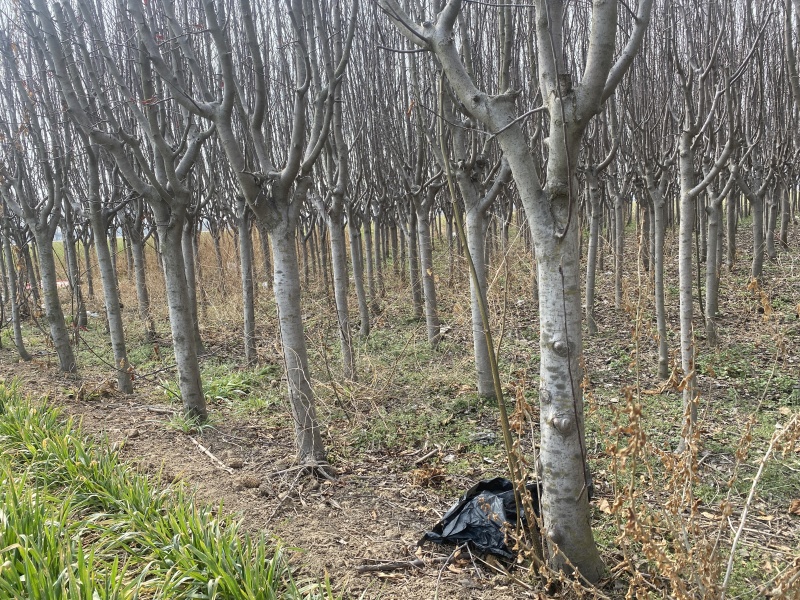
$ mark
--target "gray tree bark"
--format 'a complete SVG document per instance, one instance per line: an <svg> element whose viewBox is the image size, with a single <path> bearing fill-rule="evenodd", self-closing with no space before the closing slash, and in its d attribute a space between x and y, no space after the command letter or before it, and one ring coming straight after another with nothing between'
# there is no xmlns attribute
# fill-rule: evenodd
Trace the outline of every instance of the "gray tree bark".
<svg viewBox="0 0 800 600"><path fill-rule="evenodd" d="M73 326L79 328L86 328L88 319L83 295L76 242L77 240L73 212L72 208L65 198L64 211L64 218L62 222L63 245L66 262L66 269L72 298L74 314L73 319Z"/></svg>
<svg viewBox="0 0 800 600"><path fill-rule="evenodd" d="M187 211L183 224L183 231L181 241L181 249L183 256L183 262L185 270L184 280L186 284L187 297L188 303L187 307L191 315L192 332L197 355L205 352L199 325L197 293L197 282L194 255L194 238L195 232L194 211ZM167 282L167 287L171 284Z"/></svg>
<svg viewBox="0 0 800 600"><path fill-rule="evenodd" d="M5 259L7 265L7 284L10 304L11 306L11 316L14 341L18 353L21 359L26 362L32 359L25 346L22 334L20 310L18 295L17 282L16 263L11 247L9 225L4 218L3 227L4 230L2 242Z"/></svg>
<svg viewBox="0 0 800 600"><path fill-rule="evenodd" d="M349 279L344 229L344 194L333 193L330 198L331 202L329 206L324 205L323 200L314 195L312 200L320 217L326 223L329 237L332 269L334 297L339 333L340 350L342 363L342 375L347 380L356 380L356 372L349 319Z"/></svg>
<svg viewBox="0 0 800 600"><path fill-rule="evenodd" d="M144 248L143 205L143 200L137 199L135 207L133 217L126 217L129 222L129 233L135 276L135 281L139 316L145 325L146 339L149 343L155 340L155 324L151 313L149 292L146 277L146 269ZM113 261L110 265L111 272L116 277Z"/></svg>
<svg viewBox="0 0 800 600"><path fill-rule="evenodd" d="M779 234L780 245L782 249L788 249L788 234L791 221L791 210L789 188L784 180L780 186L781 224Z"/></svg>
<svg viewBox="0 0 800 600"><path fill-rule="evenodd" d="M765 237L766 239L766 254L768 259L774 261L777 257L777 250L775 240L776 227L778 218L778 214L780 210L780 185L773 185L767 206L767 213Z"/></svg>
<svg viewBox="0 0 800 600"><path fill-rule="evenodd" d="M588 332L590 336L596 335L598 331L594 313L596 269L598 247L602 213L602 193L596 173L589 169L586 174L588 192L587 196L589 215L589 235L587 251L586 282L586 297L585 310Z"/></svg>
<svg viewBox="0 0 800 600"><path fill-rule="evenodd" d="M686 102L685 126L679 137L678 148L680 194L679 252L678 263L679 270L680 332L681 364L684 376L682 398L683 413L689 418L689 427L685 431L677 450L681 451L687 447L697 423L697 402L695 361L696 353L693 324L694 309L693 304L693 285L694 281L693 258L693 238L695 226L697 206L697 197L717 176L728 160L734 146L734 136L732 131L728 132L729 139L719 158L708 168L702 181L696 183L694 163L694 140L701 130L701 125L694 117L690 86L685 88ZM731 102L728 97L728 112L732 115ZM731 115L729 123L734 123Z"/></svg>
<svg viewBox="0 0 800 600"><path fill-rule="evenodd" d="M361 219L356 215L354 210L348 205L347 209L348 223L348 229L353 267L353 273L354 285L356 292L360 321L359 336L363 339L369 336L371 328L371 319L368 301L364 283L364 262L361 229L362 228Z"/></svg>
<svg viewBox="0 0 800 600"><path fill-rule="evenodd" d="M748 200L751 208L753 244L753 255L750 274L752 279L760 280L762 276L765 251L764 208L765 203L764 199L773 173L771 168L765 176L761 167L752 168L752 186L745 181L741 174L741 167L737 165L730 168L740 190Z"/></svg>
<svg viewBox="0 0 800 600"><path fill-rule="evenodd" d="M719 288L720 284L719 257L722 222L722 206L724 199L729 195L734 179L731 175L724 188L718 193L711 184L708 189L708 201L706 206L707 220L706 273L705 310L705 325L707 341L710 347L716 347L719 342L716 320L719 312Z"/></svg>
<svg viewBox="0 0 800 600"><path fill-rule="evenodd" d="M95 296L93 266L91 260L91 232L84 235L81 241L84 253L84 260L86 267L87 294L89 299L93 300Z"/></svg>
<svg viewBox="0 0 800 600"><path fill-rule="evenodd" d="M245 357L246 365L253 366L257 361L255 338L255 307L253 273L253 257L252 238L250 234L250 210L243 197L238 196L236 200L236 207L237 225L239 233L239 245L241 261L241 272L243 311L243 329Z"/></svg>
<svg viewBox="0 0 800 600"><path fill-rule="evenodd" d="M46 318L48 322L51 336L59 361L60 370L67 372L75 372L77 368L74 352L71 345L58 292L55 260L52 242L52 234L47 226L28 224L34 232L39 250L39 267Z"/></svg>
<svg viewBox="0 0 800 600"><path fill-rule="evenodd" d="M593 540L589 517L588 482L583 432L583 407L580 358L582 352L579 235L575 181L578 148L584 129L601 104L609 96L631 62L649 20L650 2L640 2L634 36L612 69L617 19L617 2L594 4L586 67L580 85L575 89L564 67L561 30L564 3L536 1L536 14L540 86L551 120L546 185L543 190L524 132L514 114L515 94L503 87L500 95L491 97L476 87L455 47L453 30L463 3L458 0L449 0L435 20L418 25L411 21L395 0L380 0L380 5L402 33L414 44L435 54L454 93L466 110L495 134L511 168L531 227L538 262L541 360L540 399L542 505L543 525L550 553L549 561L554 568L571 570L576 567L589 582L599 580L605 568ZM507 19L507 28L512 27L512 19Z"/></svg>
<svg viewBox="0 0 800 600"><path fill-rule="evenodd" d="M184 262L183 244L185 216L176 211L172 214L160 207L154 207L165 279L170 323L181 398L187 415L198 420L205 420L207 415L195 340L195 315L192 311L186 277L186 266Z"/></svg>
<svg viewBox="0 0 800 600"><path fill-rule="evenodd" d="M132 378L127 354L118 287L117 275L113 268L107 239L108 221L101 202L98 153L99 149L85 142L84 147L88 160L88 171L86 175L88 179L90 217L102 287L117 379L117 387L122 392L128 394L133 392Z"/></svg>
<svg viewBox="0 0 800 600"><path fill-rule="evenodd" d="M430 220L430 210L436 195L441 187L441 184L431 184L424 192L417 194L412 194L413 208L416 214L416 227L423 294L427 336L429 344L435 348L439 343L441 336L433 261ZM425 195L423 200L422 193Z"/></svg>
<svg viewBox="0 0 800 600"><path fill-rule="evenodd" d="M669 355L667 337L664 280L664 243L666 227L664 195L667 187L667 173L662 172L660 180L657 184L653 172L648 170L646 174L647 189L653 205L654 239L653 267L654 279L654 289L658 342L658 371L660 379L666 379L669 375Z"/></svg>
<svg viewBox="0 0 800 600"><path fill-rule="evenodd" d="M281 338L287 375L290 404L294 421L295 433L300 464L326 463L326 457L314 406L314 396L309 377L308 359L303 324L300 294L300 280L295 241L295 228L286 225L273 228L270 233L270 240L272 245L274 268L274 295L278 309Z"/></svg>
<svg viewBox="0 0 800 600"><path fill-rule="evenodd" d="M726 249L726 259L725 263L729 272L732 272L735 264L737 247L736 240L736 235L738 220L738 215L737 206L739 201L737 193L729 195L725 208L726 217L725 219L727 248Z"/></svg>
<svg viewBox="0 0 800 600"><path fill-rule="evenodd" d="M420 319L423 315L423 298L420 274L420 266L418 249L417 222L417 213L413 206L408 212L408 220L402 219L398 219L398 224L405 239L406 244L402 247L407 248L409 268L409 276L411 287L411 295L413 315L415 319Z"/></svg>

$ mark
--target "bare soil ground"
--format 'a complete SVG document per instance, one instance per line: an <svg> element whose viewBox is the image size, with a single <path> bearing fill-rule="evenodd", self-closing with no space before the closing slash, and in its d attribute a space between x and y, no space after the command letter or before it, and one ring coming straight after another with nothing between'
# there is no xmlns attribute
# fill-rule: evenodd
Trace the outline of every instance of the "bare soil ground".
<svg viewBox="0 0 800 600"><path fill-rule="evenodd" d="M215 425L197 433L184 433L168 426L176 406L162 403L163 394L141 391L130 397L104 388L90 399L75 398L75 390L93 391L104 383L60 374L54 365L14 363L11 350L0 350L0 378L17 378L26 393L48 397L82 425L83 431L119 447L121 456L139 468L159 477L167 484L192 486L200 502L221 505L225 511L241 516L246 529L254 533L269 532L285 545L298 548L296 561L302 574L317 579L328 573L337 589L347 590L347 597L397 599L424 598L459 599L487 599L537 597L534 593L515 585L468 554L441 568L442 550L418 550L416 545L423 533L434 524L454 500L412 482L406 470L421 456L420 451L409 451L406 456L389 456L382 452L367 454L338 465L339 477L333 482L300 477L292 465L295 452L291 429L268 426L257 420L242 420L223 407ZM392 561L411 561L426 558L426 567L358 575L356 567ZM210 459L203 448L220 461Z"/></svg>

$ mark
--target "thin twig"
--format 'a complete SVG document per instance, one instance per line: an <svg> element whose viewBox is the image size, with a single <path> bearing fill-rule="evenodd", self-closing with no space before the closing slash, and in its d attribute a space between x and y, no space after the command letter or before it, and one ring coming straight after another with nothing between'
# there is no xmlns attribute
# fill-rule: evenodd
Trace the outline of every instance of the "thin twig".
<svg viewBox="0 0 800 600"><path fill-rule="evenodd" d="M417 559L410 561L400 561L372 564L359 565L354 570L359 573L380 572L386 572L407 569L422 568L426 565L423 559Z"/></svg>
<svg viewBox="0 0 800 600"><path fill-rule="evenodd" d="M720 596L720 600L724 600L727 591L735 557L736 548L744 528L750 506L755 496L757 485L763 472L765 466L777 443L786 431L791 431L799 416L795 416L789 424L782 429L775 432L765 453L760 462L758 471L753 479L746 503L743 509L738 528L733 540L729 556L725 576L722 585L722 590Z"/></svg>
<svg viewBox="0 0 800 600"><path fill-rule="evenodd" d="M219 468L227 472L232 475L235 471L233 469L227 466L219 459L193 437L189 436L189 439L198 447L200 451L207 455L214 464Z"/></svg>
<svg viewBox="0 0 800 600"><path fill-rule="evenodd" d="M439 448L435 448L421 457L415 460L414 463L415 466L418 466L439 453Z"/></svg>

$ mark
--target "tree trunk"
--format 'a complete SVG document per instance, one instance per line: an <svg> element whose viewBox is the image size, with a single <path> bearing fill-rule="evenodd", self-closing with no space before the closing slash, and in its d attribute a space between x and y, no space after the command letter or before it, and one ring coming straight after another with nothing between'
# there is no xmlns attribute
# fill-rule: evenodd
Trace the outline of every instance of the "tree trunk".
<svg viewBox="0 0 800 600"><path fill-rule="evenodd" d="M699 259L701 262L705 260L707 255L707 247L708 241L707 234L708 232L706 220L707 216L707 208L706 195L702 193L698 198L696 203L697 211L697 215L698 243L698 251Z"/></svg>
<svg viewBox="0 0 800 600"><path fill-rule="evenodd" d="M622 284L624 265L624 201L620 194L616 194L613 199L614 201L613 224L614 252L614 269L615 309L621 309L622 305Z"/></svg>
<svg viewBox="0 0 800 600"><path fill-rule="evenodd" d="M4 305L9 299L10 294L9 289L7 270L10 268L14 268L13 263L7 263L13 266L7 266L5 251L0 249L0 275L2 286L2 297L0 297L0 312L2 312L2 318L5 319ZM2 236L7 238L9 235L5 222L2 223L3 231ZM0 348L2 346L0 340Z"/></svg>
<svg viewBox="0 0 800 600"><path fill-rule="evenodd" d="M594 314L597 255L602 212L602 200L600 196L600 190L596 175L587 172L587 177L589 212L589 236L587 252L586 277L586 303L585 310L588 332L590 336L596 335L598 331Z"/></svg>
<svg viewBox="0 0 800 600"><path fill-rule="evenodd" d="M422 317L423 313L423 309L422 292L420 278L420 269L418 252L417 219L416 211L411 207L408 228L403 227L403 234L405 235L408 249L409 275L411 284L412 304L414 318L418 319Z"/></svg>
<svg viewBox="0 0 800 600"><path fill-rule="evenodd" d="M654 239L655 246L653 255L654 277L654 288L658 341L658 371L660 379L666 379L669 375L669 358L667 337L664 280L664 243L666 230L665 211L665 202L662 193L649 184L653 207Z"/></svg>
<svg viewBox="0 0 800 600"><path fill-rule="evenodd" d="M364 272L360 225L357 219L351 214L349 214L348 221L348 226L351 250L351 257L353 265L353 275L359 309L360 321L361 321L359 334L362 338L366 338L370 332L370 314L364 284Z"/></svg>
<svg viewBox="0 0 800 600"><path fill-rule="evenodd" d="M693 239L696 211L696 197L689 193L694 186L693 152L691 148L693 137L691 133L683 131L680 138L679 162L681 194L680 199L679 251L680 344L681 352L681 362L684 378L682 400L683 414L690 418L689 431L684 431L679 449L685 448L691 436L697 421L694 329L693 331L693 284L694 280L692 264L693 252Z"/></svg>
<svg viewBox="0 0 800 600"><path fill-rule="evenodd" d="M780 187L775 185L768 205L766 233L766 252L768 259L774 261L777 257L777 251L775 241L775 234L779 208L780 202L779 193L780 195Z"/></svg>
<svg viewBox="0 0 800 600"><path fill-rule="evenodd" d="M435 278L433 268L430 221L429 214L430 203L438 190L430 187L426 191L426 201L422 202L415 199L415 206L417 218L417 225L416 229L419 246L419 255L422 274L422 281L427 335L429 344L435 348L438 344L441 336L436 293Z"/></svg>
<svg viewBox="0 0 800 600"><path fill-rule="evenodd" d="M139 315L146 327L146 338L149 343L155 340L155 327L150 308L149 292L147 287L144 245L142 233L139 227L135 226L131 228L131 246L135 277L138 308ZM116 282L116 273L113 268L113 261L109 266ZM106 238L106 248L108 243ZM97 253L101 252L98 248Z"/></svg>
<svg viewBox="0 0 800 600"><path fill-rule="evenodd" d="M366 276L368 287L370 314L377 314L380 312L378 300L379 296L374 265L375 265L375 254L373 246L373 224L369 205L365 209L366 218L363 224L365 247L365 252ZM377 236L377 227L375 230Z"/></svg>
<svg viewBox="0 0 800 600"><path fill-rule="evenodd" d="M41 305L40 284L40 280L32 260L30 248L31 243L23 244L22 252L28 276L28 280L36 308L37 311Z"/></svg>
<svg viewBox="0 0 800 600"><path fill-rule="evenodd" d="M110 250L112 259L112 263L116 278L120 277L119 276L118 261L117 262L118 255L118 251L117 224L112 220L109 224L109 228L111 232L110 236L108 236L110 241Z"/></svg>
<svg viewBox="0 0 800 600"><path fill-rule="evenodd" d="M377 295L374 300L373 310L380 313L380 306L378 298L382 298L385 294L384 267L384 259L383 250L386 246L386 230L376 217L375 224L375 250L374 254L377 290Z"/></svg>
<svg viewBox="0 0 800 600"><path fill-rule="evenodd" d="M21 327L20 312L18 295L16 271L14 258L10 242L10 234L7 226L3 236L3 250L7 266L7 283L9 298L11 306L11 316L14 339L14 342L20 357L24 361L30 361L32 358L25 347Z"/></svg>
<svg viewBox="0 0 800 600"><path fill-rule="evenodd" d="M316 464L327 461L314 407L314 395L311 385L301 307L299 267L295 241L295 227L291 224L281 223L269 232L273 253L274 275L274 294L278 310L279 322L288 382L289 397L295 428L298 456L300 464Z"/></svg>
<svg viewBox="0 0 800 600"><path fill-rule="evenodd" d="M93 233L95 237L94 244L97 257L109 330L116 373L118 389L122 392L128 394L133 392L132 380L129 365L119 297L117 277L114 270L108 245L107 230L99 198L93 190L90 200L90 215Z"/></svg>
<svg viewBox="0 0 800 600"><path fill-rule="evenodd" d="M67 275L72 297L74 313L73 318L73 326L79 328L86 328L88 320L84 303L81 284L75 233L71 207L65 206L65 217L63 221L63 238L62 242L66 264Z"/></svg>
<svg viewBox="0 0 800 600"><path fill-rule="evenodd" d="M753 279L760 280L763 273L763 266L765 250L764 219L764 202L762 197L750 197L750 203L752 214L753 250L753 255L751 267L751 276Z"/></svg>
<svg viewBox="0 0 800 600"><path fill-rule="evenodd" d="M650 272L652 259L651 254L650 236L651 220L651 216L648 205L645 202L642 206L642 215L641 228L639 232L640 237L642 264L643 268L646 272Z"/></svg>
<svg viewBox="0 0 800 600"><path fill-rule="evenodd" d="M779 237L781 248L788 249L788 232L791 220L791 210L789 194L789 188L785 185L781 185L780 187L781 223Z"/></svg>
<svg viewBox="0 0 800 600"><path fill-rule="evenodd" d="M726 204L726 234L727 241L726 266L729 272L733 270L736 254L736 241L737 219L738 216L737 209L739 194L738 190L734 193L729 194Z"/></svg>
<svg viewBox="0 0 800 600"><path fill-rule="evenodd" d="M49 324L51 336L59 361L60 369L65 372L75 372L77 368L75 357L70 341L58 292L55 262L52 241L45 232L34 228L38 248L40 275L46 316Z"/></svg>
<svg viewBox="0 0 800 600"><path fill-rule="evenodd" d="M94 299L95 295L94 288L94 283L93 266L91 262L90 249L91 243L87 240L82 242L82 245L84 253L84 260L86 267L87 293L89 299Z"/></svg>
<svg viewBox="0 0 800 600"><path fill-rule="evenodd" d="M262 265L266 283L271 287L272 279L272 269L270 248L267 227L260 223L260 221L256 220L256 225L258 230L260 245L262 256Z"/></svg>
<svg viewBox="0 0 800 600"><path fill-rule="evenodd" d="M397 225L393 222L389 227L391 246L391 253L393 270L396 277L400 272L405 273L404 269L401 269L401 263L405 260L398 253L398 236ZM415 310L415 316L416 314L416 308Z"/></svg>
<svg viewBox="0 0 800 600"><path fill-rule="evenodd" d="M207 417L207 409L202 387L197 348L195 327L196 313L192 311L186 277L187 271L184 261L183 243L185 224L185 215L157 215L159 244L164 269L165 283L173 345L180 389L184 409L188 417L204 421Z"/></svg>
<svg viewBox="0 0 800 600"><path fill-rule="evenodd" d="M250 232L250 210L243 197L238 196L236 201L237 207L237 224L239 232L239 251L241 259L241 273L243 308L243 338L246 365L251 366L257 362L255 338L255 318L253 272L253 257L252 238Z"/></svg>
<svg viewBox="0 0 800 600"><path fill-rule="evenodd" d="M212 229L211 232L214 248L217 267L218 291L224 296L226 293L226 273L221 247L221 231Z"/></svg>
<svg viewBox="0 0 800 600"><path fill-rule="evenodd" d="M454 239L456 235L453 222L454 218L452 207L452 206L445 212L446 224L446 234L448 241L448 287L452 288L455 277L455 248Z"/></svg>
<svg viewBox="0 0 800 600"><path fill-rule="evenodd" d="M349 289L349 280L343 218L341 205L333 209L328 219L328 229L330 240L334 295L338 324L343 377L347 380L356 380L356 372L352 344L352 336L349 321L349 308L348 303Z"/></svg>
<svg viewBox="0 0 800 600"><path fill-rule="evenodd" d="M537 236L536 251L538 263L541 362L540 399L542 407L540 415L541 443L542 513L544 517L544 531L551 546L551 563L556 569L565 566L567 556L571 564L578 567L582 575L591 581L597 581L605 569L592 536L588 495L589 480L584 439L581 357L582 353L580 271L578 227L573 223L562 242Z"/></svg>
<svg viewBox="0 0 800 600"><path fill-rule="evenodd" d="M326 299L330 300L330 279L329 272L333 270L331 262L328 253L328 247L326 244L326 238L329 234L328 230L323 221L320 224L321 233L320 238L323 284L324 286Z"/></svg>
<svg viewBox="0 0 800 600"><path fill-rule="evenodd" d="M205 350L200 332L198 314L196 274L195 269L193 244L192 240L194 233L194 222L193 217L187 217L184 222L181 243L181 249L183 256L183 262L185 269L185 277L187 294L188 306L191 315L192 329L195 340L195 346L198 354L203 354Z"/></svg>
<svg viewBox="0 0 800 600"><path fill-rule="evenodd" d="M303 274L304 272L303 283L307 289L310 284L310 269L308 251L308 238L305 234L302 228L301 228L299 237L297 242L301 245L302 249L303 263Z"/></svg>
<svg viewBox="0 0 800 600"><path fill-rule="evenodd" d="M129 281L133 279L132 252L129 237L126 231L123 229L122 233L123 233L122 237L123 249L125 254L126 266L126 275Z"/></svg>
<svg viewBox="0 0 800 600"><path fill-rule="evenodd" d="M477 380L477 388L479 396L486 398L494 398L495 394L489 354L480 307L480 294L486 299L487 291L487 266L484 260L484 250L488 224L485 214L476 209L466 211L466 230L467 246L473 261L475 272L475 278L470 277L471 306L471 314L473 345Z"/></svg>
<svg viewBox="0 0 800 600"><path fill-rule="evenodd" d="M718 269L718 241L721 229L723 197L715 197L710 199L707 208L707 223L708 231L707 235L706 274L706 290L705 313L706 333L708 344L712 347L716 347L719 341L717 332L716 319L719 309L719 293L720 275Z"/></svg>

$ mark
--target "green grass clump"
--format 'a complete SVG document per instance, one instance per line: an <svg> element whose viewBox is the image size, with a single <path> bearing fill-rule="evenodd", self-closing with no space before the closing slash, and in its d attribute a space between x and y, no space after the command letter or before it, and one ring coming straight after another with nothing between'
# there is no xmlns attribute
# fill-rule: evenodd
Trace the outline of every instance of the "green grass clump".
<svg viewBox="0 0 800 600"><path fill-rule="evenodd" d="M89 443L69 419L63 423L57 411L20 396L13 387L0 383L0 584L0 598L95 600L149 598L161 600L176 598L218 599L331 598L330 586L313 583L298 585L294 580L283 549L262 538L240 534L238 522L221 516L215 508L198 506L181 488L161 488L123 462L104 446Z"/></svg>
<svg viewBox="0 0 800 600"><path fill-rule="evenodd" d="M280 391L272 387L271 382L281 377L280 367L276 365L268 365L253 369L239 369L228 364L210 365L203 365L202 376L203 392L207 402L225 405L243 414L250 414L264 411L281 402ZM177 381L162 381L165 394L173 400L180 400L180 393Z"/></svg>

